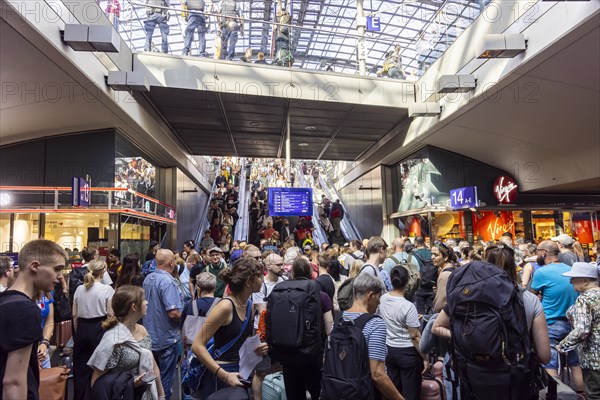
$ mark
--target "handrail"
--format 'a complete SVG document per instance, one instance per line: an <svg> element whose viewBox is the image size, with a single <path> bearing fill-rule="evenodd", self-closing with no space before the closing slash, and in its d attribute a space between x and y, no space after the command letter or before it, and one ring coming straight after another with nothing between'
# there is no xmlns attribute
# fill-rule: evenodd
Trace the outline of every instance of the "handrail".
<svg viewBox="0 0 600 400"><path fill-rule="evenodd" d="M240 161L241 169L238 188L238 214L239 218L237 222L234 234L234 240L241 240L248 241L248 227L249 223L248 206L248 191L246 177L246 166L247 160L243 157Z"/></svg>
<svg viewBox="0 0 600 400"><path fill-rule="evenodd" d="M361 240L360 232L354 223L350 214L347 209L341 201L340 204L344 212L344 217L341 222L340 227L342 233L346 240ZM333 201L331 194L334 194L337 199L341 198L335 187L329 178L326 174L320 174L320 181L321 187L325 194L329 199Z"/></svg>
<svg viewBox="0 0 600 400"><path fill-rule="evenodd" d="M220 158L216 170L212 186L211 187L211 192L208 197L207 201L202 211L201 218L202 221L196 234L195 244L199 244L205 232L210 226L211 221L208 221L208 212L212 199L214 193L216 188L216 179L221 169L221 165L222 161Z"/></svg>

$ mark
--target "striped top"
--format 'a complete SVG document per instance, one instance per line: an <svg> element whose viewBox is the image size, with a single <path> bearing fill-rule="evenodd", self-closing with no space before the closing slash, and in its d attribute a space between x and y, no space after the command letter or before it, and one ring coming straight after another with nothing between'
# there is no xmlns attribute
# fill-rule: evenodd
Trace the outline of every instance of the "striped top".
<svg viewBox="0 0 600 400"><path fill-rule="evenodd" d="M367 322L363 330L363 333L368 346L369 359L376 360L384 362L387 354L386 339L387 328L385 322L380 317L376 317ZM343 317L348 320L354 320L359 317L363 313L343 311Z"/></svg>

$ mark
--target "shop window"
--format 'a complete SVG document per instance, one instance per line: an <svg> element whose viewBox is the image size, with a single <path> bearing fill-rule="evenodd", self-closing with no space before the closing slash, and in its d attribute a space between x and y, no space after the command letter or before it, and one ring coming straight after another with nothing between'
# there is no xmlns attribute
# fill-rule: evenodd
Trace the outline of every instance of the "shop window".
<svg viewBox="0 0 600 400"><path fill-rule="evenodd" d="M13 241L13 252L19 252L23 245L32 240L39 238L39 213L15 213L14 216ZM10 229L10 214L2 214L1 227L0 226L2 239L1 240L3 249L7 249L9 245Z"/></svg>
<svg viewBox="0 0 600 400"><path fill-rule="evenodd" d="M64 248L71 250L78 249L79 251L84 247L89 246L109 248L116 247L117 243L109 243L109 237L108 232L110 228L108 213L91 214L83 213L46 213L45 224L45 238L54 241Z"/></svg>
<svg viewBox="0 0 600 400"><path fill-rule="evenodd" d="M115 188L127 188L154 198L156 197L156 167L142 157L115 157ZM117 194L118 197L123 195Z"/></svg>
<svg viewBox="0 0 600 400"><path fill-rule="evenodd" d="M553 211L546 210L542 211L532 211L532 215L533 231L537 242L544 240L548 240L552 237L556 236L561 233L562 229L563 228L559 227L556 221L555 215Z"/></svg>
<svg viewBox="0 0 600 400"><path fill-rule="evenodd" d="M450 238L457 239L462 238L466 238L464 219L463 212L448 212L434 213L432 225L433 234L435 235L435 239L442 240Z"/></svg>
<svg viewBox="0 0 600 400"><path fill-rule="evenodd" d="M478 241L482 240L486 242L500 239L503 233L508 232L515 236L515 219L512 211L478 211L473 213L473 228Z"/></svg>

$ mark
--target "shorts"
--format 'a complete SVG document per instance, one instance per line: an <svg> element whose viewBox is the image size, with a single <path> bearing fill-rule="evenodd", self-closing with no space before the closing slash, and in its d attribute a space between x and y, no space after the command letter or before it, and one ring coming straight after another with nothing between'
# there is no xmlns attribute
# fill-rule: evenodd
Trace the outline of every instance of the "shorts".
<svg viewBox="0 0 600 400"><path fill-rule="evenodd" d="M264 357L263 355L263 360L256 365L255 370L257 372L267 372L271 370L272 366L272 362L271 358L267 355L265 355Z"/></svg>
<svg viewBox="0 0 600 400"><path fill-rule="evenodd" d="M548 325L548 331L551 349L551 359L548 364L543 365L545 369L559 370L561 366L559 354L555 347L568 335L571 330L570 323L566 320L560 320ZM567 364L570 366L579 366L580 362L577 352L574 350L567 353Z"/></svg>

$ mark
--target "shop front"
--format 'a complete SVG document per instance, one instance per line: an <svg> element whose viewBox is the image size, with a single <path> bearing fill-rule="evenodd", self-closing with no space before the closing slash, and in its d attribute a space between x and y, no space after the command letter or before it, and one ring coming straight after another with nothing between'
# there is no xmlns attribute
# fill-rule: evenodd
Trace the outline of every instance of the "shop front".
<svg viewBox="0 0 600 400"><path fill-rule="evenodd" d="M428 148L396 166L396 179L397 187L394 198L398 205L397 211L390 216L401 235L410 237L423 236L428 243L449 238L468 240L471 244L499 239L507 231L516 238L520 237L538 242L565 233L575 237L586 251L590 250L595 240L600 240L600 202L598 196L540 195L527 195L518 191L518 184L505 172L475 161L436 148Z"/></svg>
<svg viewBox="0 0 600 400"><path fill-rule="evenodd" d="M70 257L69 264L81 262L81 249L91 246L98 248L101 256L105 257L110 249L119 249L122 256L137 252L142 259L147 252L151 240L163 242L168 226L176 223L175 209L167 204L143 194L124 188L92 188L92 199L104 199L104 202L92 203L87 207L58 203L51 206L30 204L24 205L7 205L0 210L0 241L2 253L18 253L23 245L33 239L44 238L56 242L68 252ZM13 198L17 198L24 193L55 192L54 199L72 198L69 194L73 188L59 187L10 187L0 186L0 192L7 193Z"/></svg>

